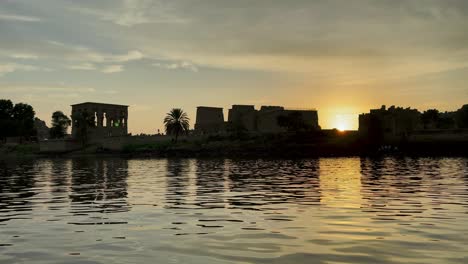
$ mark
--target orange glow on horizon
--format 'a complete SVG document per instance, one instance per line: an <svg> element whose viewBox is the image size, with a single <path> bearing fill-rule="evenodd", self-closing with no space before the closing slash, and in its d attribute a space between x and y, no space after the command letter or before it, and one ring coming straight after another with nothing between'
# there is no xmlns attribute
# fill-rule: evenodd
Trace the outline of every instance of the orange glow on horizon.
<svg viewBox="0 0 468 264"><path fill-rule="evenodd" d="M356 118L354 114L337 114L335 116L333 124L334 124L334 128L342 132L347 130L351 130L354 129L354 125L355 119Z"/></svg>

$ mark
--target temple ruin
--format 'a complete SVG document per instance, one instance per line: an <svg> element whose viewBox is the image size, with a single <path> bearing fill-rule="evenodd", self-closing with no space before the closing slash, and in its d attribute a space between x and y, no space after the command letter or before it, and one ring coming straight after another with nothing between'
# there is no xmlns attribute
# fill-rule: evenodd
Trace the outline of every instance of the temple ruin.
<svg viewBox="0 0 468 264"><path fill-rule="evenodd" d="M255 105L233 105L231 109L228 110L228 120L224 122L223 112L223 108L211 107L198 107L195 127L195 131L199 134L204 134L223 133L230 129L243 129L248 132L269 133L278 133L285 132L287 129L278 125L278 118L284 116L288 116L292 114L297 114L304 123L304 125L312 129L320 129L318 122L318 114L316 109L288 109L281 106L261 106L260 110L255 109Z"/></svg>
<svg viewBox="0 0 468 264"><path fill-rule="evenodd" d="M199 106L197 109L196 121L195 126L195 130L203 134L215 133L224 130L224 119L223 108L214 107Z"/></svg>
<svg viewBox="0 0 468 264"><path fill-rule="evenodd" d="M106 137L125 136L128 134L128 106L126 105L109 104L101 103L86 102L83 103L71 105L72 109L72 137L75 138L78 130L77 125L77 120L73 120L75 113L79 112L84 113L94 121L94 125L92 125L88 131L90 139L93 140Z"/></svg>

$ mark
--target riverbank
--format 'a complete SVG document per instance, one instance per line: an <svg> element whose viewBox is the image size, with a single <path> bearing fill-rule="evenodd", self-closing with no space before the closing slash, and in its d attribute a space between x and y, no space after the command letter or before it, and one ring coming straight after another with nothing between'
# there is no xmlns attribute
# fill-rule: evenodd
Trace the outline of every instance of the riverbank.
<svg viewBox="0 0 468 264"><path fill-rule="evenodd" d="M107 149L97 145L90 145L82 149L63 153L40 153L37 144L20 145L0 148L0 158L24 158L102 156L141 157L150 157L213 158L297 158L320 157L351 156L373 156L384 155L417 156L468 156L468 141L436 141L414 142L401 141L390 144L371 142L367 139L360 137L358 133L352 132L329 131L327 132L279 134L260 135L210 136L197 140L182 140L176 143L169 141L165 141L143 144L129 144L119 151Z"/></svg>

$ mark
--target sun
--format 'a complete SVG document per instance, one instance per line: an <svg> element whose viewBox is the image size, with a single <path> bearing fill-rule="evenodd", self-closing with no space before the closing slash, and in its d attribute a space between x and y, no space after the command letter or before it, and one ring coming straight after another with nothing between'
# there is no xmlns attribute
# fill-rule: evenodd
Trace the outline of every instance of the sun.
<svg viewBox="0 0 468 264"><path fill-rule="evenodd" d="M339 124L338 124L336 128L340 131L342 132L346 130L347 130L346 125L347 124L341 123Z"/></svg>
<svg viewBox="0 0 468 264"><path fill-rule="evenodd" d="M334 126L337 130L342 131L351 130L354 128L355 116L352 114L338 114L335 116L334 125Z"/></svg>

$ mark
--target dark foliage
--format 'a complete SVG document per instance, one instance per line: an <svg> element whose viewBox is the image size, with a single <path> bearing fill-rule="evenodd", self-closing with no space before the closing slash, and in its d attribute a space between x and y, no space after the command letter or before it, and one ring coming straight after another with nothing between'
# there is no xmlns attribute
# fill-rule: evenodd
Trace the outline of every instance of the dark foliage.
<svg viewBox="0 0 468 264"><path fill-rule="evenodd" d="M50 137L54 139L60 138L64 138L66 134L68 128L71 124L71 120L62 112L61 111L57 111L52 114L52 127L50 130Z"/></svg>
<svg viewBox="0 0 468 264"><path fill-rule="evenodd" d="M34 123L35 113L33 109L30 105L22 103L18 103L14 105L11 100L6 100L2 99L0 102L0 138L2 139L6 137L12 137L29 138L36 135L36 132L34 128Z"/></svg>
<svg viewBox="0 0 468 264"><path fill-rule="evenodd" d="M188 116L182 109L178 108L174 108L168 113L167 114L164 120L165 128L167 134L170 135L174 135L175 137L175 142L177 142L178 138L179 135L183 133L187 134L189 130L189 120Z"/></svg>

